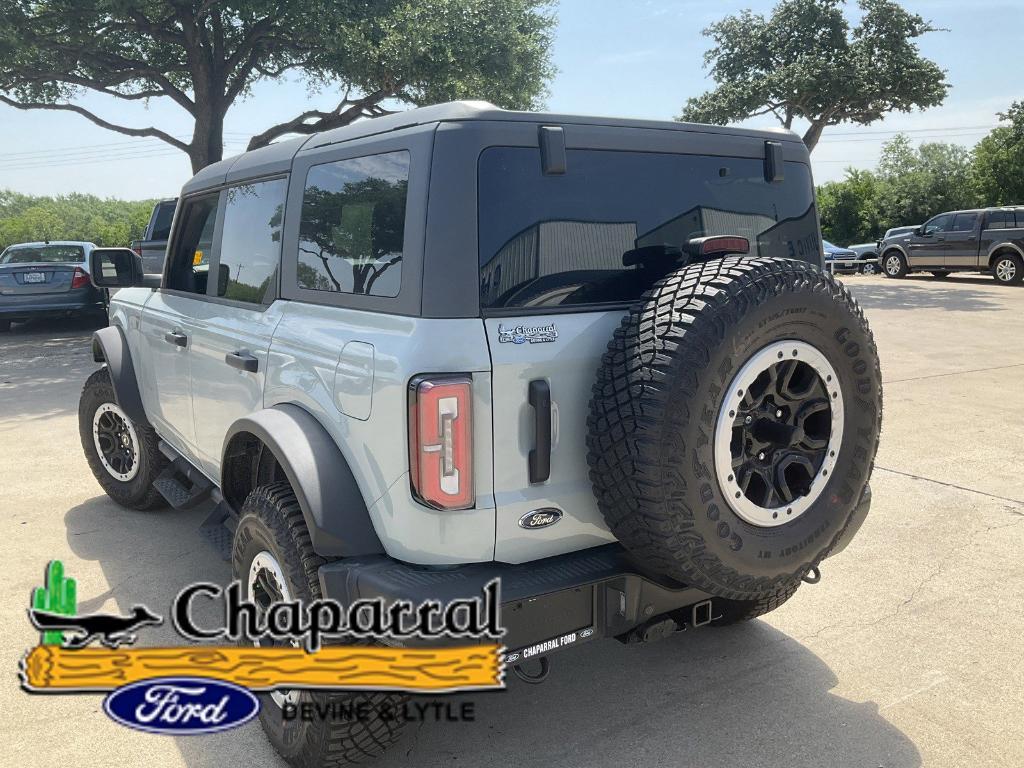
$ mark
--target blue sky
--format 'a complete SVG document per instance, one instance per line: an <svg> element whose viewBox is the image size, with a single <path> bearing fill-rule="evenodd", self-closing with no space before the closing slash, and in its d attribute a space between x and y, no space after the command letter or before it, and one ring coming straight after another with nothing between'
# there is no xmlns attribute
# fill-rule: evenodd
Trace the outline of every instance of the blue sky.
<svg viewBox="0 0 1024 768"><path fill-rule="evenodd" d="M549 109L560 112L672 119L688 97L700 93L712 86L701 61L708 42L700 33L709 23L744 8L768 13L775 0L620 0L562 0L557 9L559 21L553 59L559 71L550 88ZM845 125L828 129L813 156L815 179L820 182L841 177L844 167L874 167L882 142L902 130L916 140L944 140L971 146L997 123L996 113L1024 95L1024 46L1019 35L1024 25L1024 0L905 0L904 5L950 31L932 33L919 41L922 52L946 69L953 87L944 105L924 112L897 114L869 127ZM173 196L191 174L186 155L154 139L135 139L100 129L79 116L49 112L22 112L0 104L0 187L35 194L85 192L128 199ZM331 107L331 91L311 96L300 83L259 84L250 98L236 105L227 118L227 155L241 151L250 135L313 106ZM146 107L92 95L79 102L111 120L140 127L152 124L184 137L190 130L187 114L164 100L155 100ZM769 125L772 119L765 117L748 124Z"/></svg>

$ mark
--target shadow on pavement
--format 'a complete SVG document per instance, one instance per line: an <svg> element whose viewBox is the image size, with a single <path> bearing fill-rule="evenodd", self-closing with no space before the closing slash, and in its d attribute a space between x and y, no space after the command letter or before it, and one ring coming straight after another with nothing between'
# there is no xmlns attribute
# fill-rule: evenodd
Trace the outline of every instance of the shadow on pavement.
<svg viewBox="0 0 1024 768"><path fill-rule="evenodd" d="M649 645L624 646L612 640L598 641L552 658L552 676L541 686L525 685L510 675L508 690L455 697L454 701L473 701L476 721L410 723L403 740L374 765L386 768L401 766L588 766L756 766L760 768L815 768L839 766L910 768L921 765L919 753L906 736L880 715L874 702L858 703L830 693L838 680L826 664L808 649L761 620L735 627L698 629ZM67 539L76 556L99 563L111 588L105 595L80 595L81 610L95 610L112 597L121 613L140 602L165 615L177 590L198 579L226 583L231 573L197 531L207 509L139 513L121 509L104 497L96 497L66 512ZM195 767L237 764L283 766L254 723L220 734L175 740L186 763ZM162 626L144 630L142 645L182 643L166 621ZM212 611L197 614L200 621L215 621Z"/></svg>
<svg viewBox="0 0 1024 768"><path fill-rule="evenodd" d="M929 278L919 278L915 277L899 280L890 280L882 284L848 281L844 283L851 291L862 307L866 309L917 310L928 309L939 309L953 311L1007 310L995 298L990 291L975 290L968 287L975 281ZM1012 291L1014 287L999 286Z"/></svg>
<svg viewBox="0 0 1024 768"><path fill-rule="evenodd" d="M86 377L99 366L92 359L90 338L94 331L105 326L105 318L91 315L79 318L40 320L14 324L9 332L0 333L0 421L18 419L12 428L20 428L29 420L76 412L79 393Z"/></svg>

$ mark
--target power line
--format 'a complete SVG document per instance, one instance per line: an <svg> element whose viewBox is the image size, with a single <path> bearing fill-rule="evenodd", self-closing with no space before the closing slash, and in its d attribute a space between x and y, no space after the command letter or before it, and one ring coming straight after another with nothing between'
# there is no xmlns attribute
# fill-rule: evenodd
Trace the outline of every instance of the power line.
<svg viewBox="0 0 1024 768"><path fill-rule="evenodd" d="M831 136L860 136L866 134L889 134L933 132L940 131L981 130L991 130L999 126L993 125L975 125L973 126L950 126L927 128L899 130L876 130L866 129L858 131L839 132L839 133L832 132L827 135Z"/></svg>
<svg viewBox="0 0 1024 768"><path fill-rule="evenodd" d="M32 156L0 156L0 169L9 170L83 163L88 162L110 162L157 153L171 152L177 153L182 151L161 142L157 144L138 144L120 149L94 149L77 152L57 153L45 153ZM242 144L227 140L224 144L226 150L230 151L241 148Z"/></svg>

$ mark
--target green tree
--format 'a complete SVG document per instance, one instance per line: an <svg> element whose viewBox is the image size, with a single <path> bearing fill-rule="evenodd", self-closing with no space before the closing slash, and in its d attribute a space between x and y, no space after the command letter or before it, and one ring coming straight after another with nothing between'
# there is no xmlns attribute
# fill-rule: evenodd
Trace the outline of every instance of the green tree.
<svg viewBox="0 0 1024 768"><path fill-rule="evenodd" d="M977 144L973 153L973 170L974 183L981 205L1014 205L1024 203L1024 102L1014 102L1006 112L999 114L1000 119L1010 125L997 127Z"/></svg>
<svg viewBox="0 0 1024 768"><path fill-rule="evenodd" d="M881 228L881 216L877 205L880 181L872 171L852 169L846 170L846 178L841 181L824 184L818 190L818 210L824 239L845 245L874 240Z"/></svg>
<svg viewBox="0 0 1024 768"><path fill-rule="evenodd" d="M126 201L99 198L91 195L77 194L53 197L38 197L0 190L0 250L14 243L47 240L71 240L90 241L102 246L127 246L132 240L141 236L152 213L154 200Z"/></svg>
<svg viewBox="0 0 1024 768"><path fill-rule="evenodd" d="M922 143L916 150L905 136L900 135L883 145L877 173L882 180L876 204L879 210L884 212L889 226L918 224L943 211L973 207L979 203L972 181L971 154L966 148L953 144L934 142Z"/></svg>
<svg viewBox="0 0 1024 768"><path fill-rule="evenodd" d="M327 89L339 93L333 108L283 116L252 139L251 149L289 133L306 134L348 124L359 118L378 116L399 105L421 105L456 98L486 98L505 108L529 108L539 104L552 71L549 55L554 21L546 0L231 0L219 3L208 0L0 0L0 102L19 108L74 112L105 128L132 136L155 137L187 153L194 171L222 158L224 118L233 104L250 93L253 84L289 75L304 80L312 92ZM194 121L191 137L185 140L155 126L133 127L111 122L74 101L88 91L135 103L166 98L181 107Z"/></svg>
<svg viewBox="0 0 1024 768"><path fill-rule="evenodd" d="M894 0L858 0L863 17L853 30L843 14L844 0L781 0L768 18L747 10L712 24L704 33L716 42L704 57L717 88L687 102L679 119L720 124L772 113L787 130L799 119L810 123L802 139L810 150L814 149L826 127L848 122L867 126L893 111L904 111L941 105L950 86L941 67L920 55L915 39L936 29L919 15L908 12Z"/></svg>

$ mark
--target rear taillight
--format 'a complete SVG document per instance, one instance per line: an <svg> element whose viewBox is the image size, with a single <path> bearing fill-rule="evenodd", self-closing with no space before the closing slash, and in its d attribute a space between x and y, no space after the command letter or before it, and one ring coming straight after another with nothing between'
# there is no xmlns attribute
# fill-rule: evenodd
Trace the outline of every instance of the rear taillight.
<svg viewBox="0 0 1024 768"><path fill-rule="evenodd" d="M72 278L71 289L76 289L84 287L90 284L90 278L88 274L79 267L76 267Z"/></svg>
<svg viewBox="0 0 1024 768"><path fill-rule="evenodd" d="M410 465L412 488L417 498L429 506L440 509L462 509L472 507L475 502L472 460L472 435L471 380L467 375L418 377L410 383L409 420Z"/></svg>

